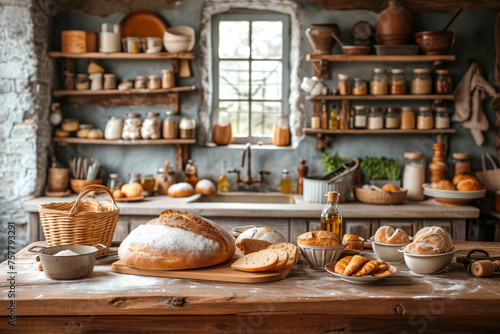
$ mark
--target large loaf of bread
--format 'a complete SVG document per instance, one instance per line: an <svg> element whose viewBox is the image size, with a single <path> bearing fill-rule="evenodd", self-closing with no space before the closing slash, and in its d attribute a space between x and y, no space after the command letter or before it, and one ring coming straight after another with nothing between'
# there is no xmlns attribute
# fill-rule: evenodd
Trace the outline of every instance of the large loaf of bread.
<svg viewBox="0 0 500 334"><path fill-rule="evenodd" d="M213 222L185 212L172 210L166 210L157 218L150 221L145 225L141 225L132 231L121 244L118 253L121 261L130 267L161 270L188 269L206 267L222 263L231 259L235 252L235 245L232 237L222 228Z"/></svg>
<svg viewBox="0 0 500 334"><path fill-rule="evenodd" d="M267 227L255 227L244 231L235 241L236 247L243 251L244 255L251 253L261 250L266 248L272 244L286 242L285 237L279 232L271 228Z"/></svg>
<svg viewBox="0 0 500 334"><path fill-rule="evenodd" d="M440 227L436 226L432 226L428 227L425 227L421 229L415 234L413 242L411 244L407 245L405 249L407 253L422 255L431 255L445 253L451 251L453 247L453 242L451 237L449 233L444 229Z"/></svg>

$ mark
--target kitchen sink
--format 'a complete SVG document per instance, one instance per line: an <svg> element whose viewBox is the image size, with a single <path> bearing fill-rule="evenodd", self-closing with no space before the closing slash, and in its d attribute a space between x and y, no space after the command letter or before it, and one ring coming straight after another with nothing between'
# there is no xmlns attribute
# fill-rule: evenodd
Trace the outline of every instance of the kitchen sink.
<svg viewBox="0 0 500 334"><path fill-rule="evenodd" d="M291 195L285 195L278 193L226 193L222 194L221 193L213 195L202 195L198 198L191 202L220 203L244 203L267 204L295 204L295 198Z"/></svg>

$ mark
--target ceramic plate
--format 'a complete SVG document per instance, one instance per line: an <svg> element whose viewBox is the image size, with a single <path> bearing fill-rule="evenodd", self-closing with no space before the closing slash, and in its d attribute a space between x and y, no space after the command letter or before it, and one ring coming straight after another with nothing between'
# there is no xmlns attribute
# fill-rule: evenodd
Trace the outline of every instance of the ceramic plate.
<svg viewBox="0 0 500 334"><path fill-rule="evenodd" d="M475 191L466 191L450 190L446 190L434 189L430 187L430 184L424 184L423 186L424 194L428 196L439 198L448 199L464 199L464 200L468 199L470 200L479 198L483 198L485 195L486 189L479 190Z"/></svg>
<svg viewBox="0 0 500 334"><path fill-rule="evenodd" d="M120 22L120 29L122 37L138 37L142 38L151 37L158 37L163 39L163 36L166 29L167 28L165 24L158 15L154 12L146 10L137 10L126 15Z"/></svg>
<svg viewBox="0 0 500 334"><path fill-rule="evenodd" d="M136 197L132 197L126 198L128 197L120 198L115 198L115 201L118 202L134 202L143 200L146 197L142 196L138 196Z"/></svg>
<svg viewBox="0 0 500 334"><path fill-rule="evenodd" d="M337 262L336 260L335 262L331 262L325 265L325 270L334 276L339 278L345 281L353 283L363 284L375 282L392 275L397 272L397 268L393 265L389 265L389 269L393 272L391 274L386 276L380 277L375 277L371 275L367 275L358 277L350 276L346 276L339 274L335 273L334 269Z"/></svg>

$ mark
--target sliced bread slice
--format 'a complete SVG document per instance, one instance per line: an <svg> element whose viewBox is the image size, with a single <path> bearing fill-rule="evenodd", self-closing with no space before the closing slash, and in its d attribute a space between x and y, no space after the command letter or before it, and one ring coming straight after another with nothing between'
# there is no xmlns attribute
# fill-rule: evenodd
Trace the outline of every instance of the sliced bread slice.
<svg viewBox="0 0 500 334"><path fill-rule="evenodd" d="M280 270L285 269L288 261L289 255L287 251L278 249L271 249L276 252L278 256L278 262L275 267L270 270L276 271L274 270Z"/></svg>
<svg viewBox="0 0 500 334"><path fill-rule="evenodd" d="M243 239L239 241L237 245L239 249L241 249L245 255L265 249L272 244L269 242L264 240L254 239L246 238L248 239Z"/></svg>
<svg viewBox="0 0 500 334"><path fill-rule="evenodd" d="M270 249L267 249L248 254L240 258L234 262L231 266L232 269L243 271L252 272L265 271L273 269L278 263L279 259L278 253Z"/></svg>
<svg viewBox="0 0 500 334"><path fill-rule="evenodd" d="M289 255L288 260L284 269L291 269L295 266L298 261L299 257L298 248L297 246L291 243L286 242L282 242L282 243L273 244L268 247L268 249L275 249L287 251L288 255Z"/></svg>

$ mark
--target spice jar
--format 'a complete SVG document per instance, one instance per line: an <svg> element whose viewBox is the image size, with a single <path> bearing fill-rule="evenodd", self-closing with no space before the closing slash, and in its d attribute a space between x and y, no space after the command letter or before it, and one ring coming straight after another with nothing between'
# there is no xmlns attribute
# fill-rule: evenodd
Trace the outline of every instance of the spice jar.
<svg viewBox="0 0 500 334"><path fill-rule="evenodd" d="M127 37L126 40L127 48L127 52L130 53L139 53L141 50L141 39L138 37Z"/></svg>
<svg viewBox="0 0 500 334"><path fill-rule="evenodd" d="M171 88L175 86L175 80L173 71L169 69L163 69L162 71L161 69L162 77L162 88L167 89L167 88Z"/></svg>
<svg viewBox="0 0 500 334"><path fill-rule="evenodd" d="M110 175L109 173L109 177L107 185L108 189L112 192L115 190L121 190L121 186L123 185L120 174L115 173L111 173Z"/></svg>
<svg viewBox="0 0 500 334"><path fill-rule="evenodd" d="M338 74L338 87L339 95L350 95L351 93L351 89L350 76L343 74Z"/></svg>
<svg viewBox="0 0 500 334"><path fill-rule="evenodd" d="M319 129L321 127L320 124L320 117L316 116L313 116L311 119L311 128L315 129Z"/></svg>
<svg viewBox="0 0 500 334"><path fill-rule="evenodd" d="M138 76L136 76L134 83L134 88L137 89L144 89L147 87L146 80L146 76L140 75Z"/></svg>
<svg viewBox="0 0 500 334"><path fill-rule="evenodd" d="M166 117L163 122L163 138L168 139L174 139L178 138L178 133L179 123L177 117L173 112L174 111L167 111L166 113Z"/></svg>
<svg viewBox="0 0 500 334"><path fill-rule="evenodd" d="M419 107L418 111L417 122L417 129L432 129L434 125L433 122L433 117L432 112L430 107Z"/></svg>
<svg viewBox="0 0 500 334"><path fill-rule="evenodd" d="M385 69L381 68L374 68L373 71L372 78L370 82L370 94L373 95L387 95L388 93L388 80L387 75Z"/></svg>
<svg viewBox="0 0 500 334"><path fill-rule="evenodd" d="M190 184L195 188L198 181L197 168L198 167L194 164L194 160L190 159L189 159L186 165L185 170L185 177L184 182L186 182Z"/></svg>
<svg viewBox="0 0 500 334"><path fill-rule="evenodd" d="M142 122L141 133L141 137L144 139L157 139L161 138L161 121L159 118L159 113L153 112L147 112L147 116L145 120Z"/></svg>
<svg viewBox="0 0 500 334"><path fill-rule="evenodd" d="M273 127L272 136L272 144L278 146L288 146L290 143L290 131L289 127L288 118L286 115L280 115L276 117Z"/></svg>
<svg viewBox="0 0 500 334"><path fill-rule="evenodd" d="M471 171L470 158L470 154L466 153L453 153L452 155L451 168L451 178L455 177L457 174L466 173L470 173Z"/></svg>
<svg viewBox="0 0 500 334"><path fill-rule="evenodd" d="M404 73L402 69L391 69L391 73L389 83L389 90L391 95L402 95L406 93L406 85L404 76L403 72Z"/></svg>
<svg viewBox="0 0 500 334"><path fill-rule="evenodd" d="M447 112L447 108L445 107L436 107L435 110L435 120L434 124L436 129L446 129L450 127L450 120L449 116Z"/></svg>
<svg viewBox="0 0 500 334"><path fill-rule="evenodd" d="M365 106L354 106L354 128L359 129L365 129L367 126L367 111Z"/></svg>
<svg viewBox="0 0 500 334"><path fill-rule="evenodd" d="M102 90L103 88L103 73L97 72L89 74L89 77L91 81L90 86L90 90Z"/></svg>
<svg viewBox="0 0 500 334"><path fill-rule="evenodd" d="M194 119L188 118L182 118L179 124L180 136L180 138L187 139L194 138L195 136L195 129L196 123Z"/></svg>
<svg viewBox="0 0 500 334"><path fill-rule="evenodd" d="M104 134L104 138L110 140L117 140L121 138L122 136L123 124L123 120L121 119L123 118L111 116L113 117L110 117L106 124Z"/></svg>
<svg viewBox="0 0 500 334"><path fill-rule="evenodd" d="M139 181L144 191L154 191L155 189L156 182L154 176L151 174L144 174L146 175L142 175L141 179Z"/></svg>
<svg viewBox="0 0 500 334"><path fill-rule="evenodd" d="M368 116L368 123L367 128L371 130L382 129L383 129L384 125L384 116L382 112L382 108L378 107L371 107Z"/></svg>
<svg viewBox="0 0 500 334"><path fill-rule="evenodd" d="M449 71L450 70L442 69L438 69L437 71L436 69L435 89L435 93L438 94L451 94L452 92L452 86L451 77Z"/></svg>
<svg viewBox="0 0 500 334"><path fill-rule="evenodd" d="M407 190L407 200L423 200L424 198L423 190L422 186L425 182L425 158L423 153L415 152L404 152L403 188Z"/></svg>
<svg viewBox="0 0 500 334"><path fill-rule="evenodd" d="M401 124L401 118L400 109L395 107L388 107L387 110L385 117L385 128L390 129L399 129Z"/></svg>
<svg viewBox="0 0 500 334"><path fill-rule="evenodd" d="M360 78L355 78L354 81L352 90L352 94L355 95L366 95L367 93L367 87L366 82L364 79Z"/></svg>
<svg viewBox="0 0 500 334"><path fill-rule="evenodd" d="M412 94L418 94L416 95L426 94L430 94L432 90L432 82L430 72L430 70L426 69L413 69L413 75L411 85L411 90Z"/></svg>
<svg viewBox="0 0 500 334"><path fill-rule="evenodd" d="M75 83L76 90L87 90L90 88L90 84L89 80L88 75L84 73L79 73L81 74L77 74L76 79L76 85Z"/></svg>
<svg viewBox="0 0 500 334"><path fill-rule="evenodd" d="M141 179L141 174L137 173L129 173L129 178L128 182L129 184L134 183L139 183L139 182Z"/></svg>
<svg viewBox="0 0 500 334"><path fill-rule="evenodd" d="M104 90L111 90L116 89L116 76L113 74L104 74Z"/></svg>
<svg viewBox="0 0 500 334"><path fill-rule="evenodd" d="M402 107L401 116L401 129L415 129L415 115L414 111L412 107Z"/></svg>
<svg viewBox="0 0 500 334"><path fill-rule="evenodd" d="M79 138L88 138L88 136L93 127L91 124L80 124L79 126L79 130L77 131L76 136Z"/></svg>
<svg viewBox="0 0 500 334"><path fill-rule="evenodd" d="M149 78L148 83L147 85L148 89L154 90L155 89L159 89L161 88L161 84L160 77L156 75L151 75L147 78Z"/></svg>
<svg viewBox="0 0 500 334"><path fill-rule="evenodd" d="M159 195L167 195L168 188L172 185L175 184L175 171L168 165L167 164L168 171L166 174L165 169L165 168L160 167L157 171L156 175L155 184L158 196Z"/></svg>
<svg viewBox="0 0 500 334"><path fill-rule="evenodd" d="M127 113L127 119L125 119L123 127L122 135L122 139L129 140L133 140L140 139L141 137L141 127L140 114L134 113Z"/></svg>

